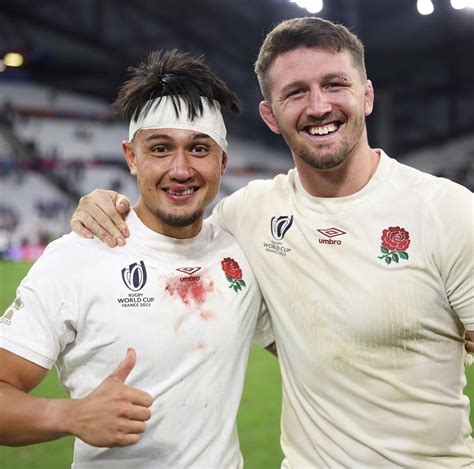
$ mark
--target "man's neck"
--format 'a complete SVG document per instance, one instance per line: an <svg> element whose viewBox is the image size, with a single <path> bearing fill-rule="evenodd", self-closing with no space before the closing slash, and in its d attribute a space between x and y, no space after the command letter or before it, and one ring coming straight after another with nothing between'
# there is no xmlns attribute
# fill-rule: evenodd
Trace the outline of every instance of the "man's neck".
<svg viewBox="0 0 474 469"><path fill-rule="evenodd" d="M344 162L335 168L323 170L319 170L311 167L305 162L299 158L295 158L295 162L301 182L305 190L312 196L317 197L332 198L349 196L361 190L369 182L376 170L380 159L380 154L376 151L367 146L366 150L349 155Z"/></svg>

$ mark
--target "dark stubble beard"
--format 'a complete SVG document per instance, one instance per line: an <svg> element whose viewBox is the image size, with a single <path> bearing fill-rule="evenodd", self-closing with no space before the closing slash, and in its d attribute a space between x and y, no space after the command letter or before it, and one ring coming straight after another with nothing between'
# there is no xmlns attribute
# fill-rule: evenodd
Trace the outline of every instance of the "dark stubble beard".
<svg viewBox="0 0 474 469"><path fill-rule="evenodd" d="M174 227L185 227L191 225L198 220L204 216L203 210L198 210L190 214L180 215L171 214L156 208L155 213L156 217L162 221L166 225Z"/></svg>
<svg viewBox="0 0 474 469"><path fill-rule="evenodd" d="M308 164L312 168L320 170L326 170L334 168L344 162L347 157L360 140L362 134L364 129L365 122L364 118L361 116L355 121L351 140L345 138L340 144L335 153L326 155L326 157L319 159L316 154L319 152L323 153L326 148L329 152L330 145L320 144L319 148L315 150L304 144L289 145L295 155L296 155ZM285 138L287 145L289 141Z"/></svg>

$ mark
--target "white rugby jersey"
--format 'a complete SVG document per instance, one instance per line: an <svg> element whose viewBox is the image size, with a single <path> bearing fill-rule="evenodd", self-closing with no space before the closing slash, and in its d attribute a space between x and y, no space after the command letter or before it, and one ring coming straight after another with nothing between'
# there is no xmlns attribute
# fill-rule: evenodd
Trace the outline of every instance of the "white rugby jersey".
<svg viewBox="0 0 474 469"><path fill-rule="evenodd" d="M73 468L224 468L240 468L243 464L238 442L236 420L252 338L262 345L267 346L273 339L260 292L251 269L239 246L229 234L207 222L195 238L178 240L160 235L145 227L132 210L127 220L132 235L124 248L109 249L98 240L84 240L71 233L50 244L19 286L15 302L0 319L0 346L45 368L51 368L55 362L61 382L72 398L81 398L96 388L122 361L129 346L135 348L138 361L125 383L149 393L154 399L146 431L138 444L124 448L95 448L76 438Z"/></svg>
<svg viewBox="0 0 474 469"><path fill-rule="evenodd" d="M473 199L470 191L450 181L434 177L403 165L381 152L380 162L374 176L361 191L344 198L315 198L305 192L295 169L270 181L256 181L222 201L213 212L213 220L234 235L250 261L270 311L279 355L283 383L282 448L285 454L283 468L383 468L390 467L421 468L463 467L474 465L471 429L468 418L469 403L463 392L465 383L463 330L474 330L473 271Z"/></svg>

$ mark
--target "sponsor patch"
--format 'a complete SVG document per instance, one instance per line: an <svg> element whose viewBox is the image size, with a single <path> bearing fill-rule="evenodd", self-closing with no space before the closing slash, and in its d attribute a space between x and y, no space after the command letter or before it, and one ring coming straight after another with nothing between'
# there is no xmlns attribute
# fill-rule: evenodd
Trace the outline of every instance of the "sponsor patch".
<svg viewBox="0 0 474 469"><path fill-rule="evenodd" d="M273 239L267 242L263 242L263 246L266 252L282 256L286 256L292 249L286 246L282 241L285 236L292 226L293 222L293 215L285 215L283 216L275 216L271 218L270 229L271 234Z"/></svg>
<svg viewBox="0 0 474 469"><path fill-rule="evenodd" d="M141 261L131 264L127 267L123 268L121 272L123 281L127 288L133 291L138 291L142 289L145 285L147 280L147 273L144 261Z"/></svg>
<svg viewBox="0 0 474 469"><path fill-rule="evenodd" d="M333 227L329 228L321 229L316 230L327 238L327 239L323 238L319 238L319 243L321 244L336 245L341 245L343 241L339 240L331 239L333 238L347 234L346 232L337 228Z"/></svg>
<svg viewBox="0 0 474 469"><path fill-rule="evenodd" d="M143 260L133 263L121 270L121 274L123 282L128 289L132 291L128 296L117 298L118 303L125 308L150 307L155 299L140 292L147 283L147 271Z"/></svg>

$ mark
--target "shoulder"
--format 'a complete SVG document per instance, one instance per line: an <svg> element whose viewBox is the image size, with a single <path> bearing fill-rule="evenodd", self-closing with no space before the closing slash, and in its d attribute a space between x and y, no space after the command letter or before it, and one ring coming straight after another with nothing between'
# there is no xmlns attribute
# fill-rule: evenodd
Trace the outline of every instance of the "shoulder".
<svg viewBox="0 0 474 469"><path fill-rule="evenodd" d="M211 218L214 223L222 227L227 231L237 236L242 225L245 225L245 230L249 230L249 225L262 216L269 206L273 208L278 205L283 204L287 204L289 199L288 195L294 189L295 170L290 170L288 174L280 174L270 180L258 180L252 181L246 186L221 200L213 210Z"/></svg>
<svg viewBox="0 0 474 469"><path fill-rule="evenodd" d="M84 239L72 232L49 243L40 259L50 259L52 260L56 258L63 259L63 261L69 260L71 262L83 260L85 255L87 257L96 255L98 251L105 250L106 246L98 239Z"/></svg>
<svg viewBox="0 0 474 469"><path fill-rule="evenodd" d="M230 233L215 223L214 219L211 217L204 221L204 228L207 232L207 237L209 245L213 247L213 251L214 250L220 247L234 247L240 248L234 236Z"/></svg>
<svg viewBox="0 0 474 469"><path fill-rule="evenodd" d="M403 192L408 196L414 196L422 199L427 203L435 205L437 207L451 207L455 209L472 207L473 196L472 192L465 187L448 179L436 176L422 171L399 162L391 158L386 157L390 160L391 169L387 178L392 186Z"/></svg>
<svg viewBox="0 0 474 469"><path fill-rule="evenodd" d="M288 192L291 188L294 181L295 174L295 170L291 169L287 174L278 174L272 179L259 179L251 181L246 186L230 195L223 200L232 200L240 197L257 198L268 195L272 195L279 192Z"/></svg>
<svg viewBox="0 0 474 469"><path fill-rule="evenodd" d="M29 272L28 277L32 278L53 280L55 277L58 281L73 276L79 276L86 269L90 269L90 266L97 262L97 258L102 257L102 251L106 251L106 246L96 239L91 240L81 238L73 233L69 233L48 244L44 252L33 265Z"/></svg>
<svg viewBox="0 0 474 469"><path fill-rule="evenodd" d="M286 174L280 174L269 180L255 180L248 183L247 185L221 200L217 206L217 211L225 215L234 217L237 212L241 217L245 214L251 213L258 216L258 212L264 207L267 202L273 204L277 203L281 199L287 201L289 193L294 189L294 182L297 172L293 169Z"/></svg>
<svg viewBox="0 0 474 469"><path fill-rule="evenodd" d="M210 220L205 220L205 228L208 232L207 247L209 250L209 256L216 258L222 258L234 257L241 260L243 263L247 264L248 262L245 254L240 245L237 241L233 234L230 233L214 223Z"/></svg>

